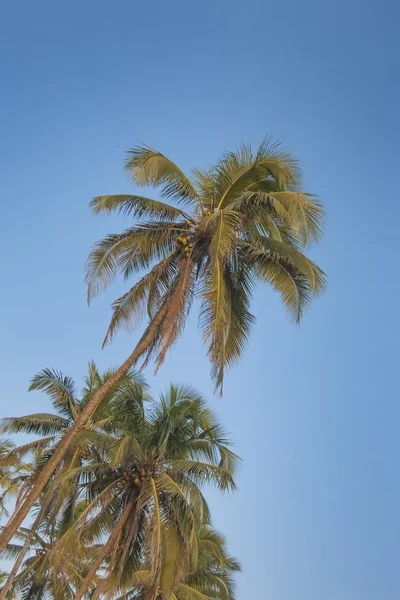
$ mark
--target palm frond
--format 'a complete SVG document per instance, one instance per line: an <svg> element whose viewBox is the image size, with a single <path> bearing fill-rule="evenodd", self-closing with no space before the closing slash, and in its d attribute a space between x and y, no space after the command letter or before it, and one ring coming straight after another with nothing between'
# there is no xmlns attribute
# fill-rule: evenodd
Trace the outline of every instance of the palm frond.
<svg viewBox="0 0 400 600"><path fill-rule="evenodd" d="M112 340L117 330L122 327L129 332L132 331L137 324L143 317L146 311L149 292L152 286L163 286L167 287L175 273L176 265L176 261L174 253L165 258L155 266L145 275L125 294L112 303L113 314L103 345L104 346Z"/></svg>
<svg viewBox="0 0 400 600"><path fill-rule="evenodd" d="M92 199L90 205L94 214L98 214L102 212L110 213L114 211L121 213L127 216L151 218L166 220L190 219L190 216L180 209L169 204L146 197L128 194L119 194L115 195L99 196Z"/></svg>
<svg viewBox="0 0 400 600"><path fill-rule="evenodd" d="M255 156L253 158L250 147L243 145L235 152L226 153L217 165L217 173L216 184L219 194L217 208L221 209L228 206L237 199L253 185L260 181L272 179L280 185L294 185L300 183L301 175L297 159L287 150L283 148L280 143L273 142L270 138L266 138L259 148Z"/></svg>
<svg viewBox="0 0 400 600"><path fill-rule="evenodd" d="M6 455L2 455L0 458L0 468L4 467L15 466L15 461L22 459L31 453L37 455L42 453L57 441L57 436L53 435L32 441L14 448ZM25 431L23 428L19 431ZM6 419L2 420L6 422Z"/></svg>
<svg viewBox="0 0 400 600"><path fill-rule="evenodd" d="M236 485L231 474L224 469L209 463L201 462L197 460L178 460L170 460L170 473L173 478L176 475L184 475L188 477L194 482L199 485L207 484L216 485L221 491L233 491L236 489Z"/></svg>
<svg viewBox="0 0 400 600"><path fill-rule="evenodd" d="M170 290L170 295L166 315L161 328L158 344L158 354L156 360L156 366L157 370L164 362L167 352L176 341L183 329L194 298L194 289L195 279L194 266L191 260L182 259L179 263L179 270Z"/></svg>
<svg viewBox="0 0 400 600"><path fill-rule="evenodd" d="M256 252L252 251L252 255L254 260L254 271L259 280L269 283L280 295L283 303L295 322L299 323L304 313L308 308L311 302L313 293L306 276L298 271L290 260L284 257L258 251Z"/></svg>
<svg viewBox="0 0 400 600"><path fill-rule="evenodd" d="M180 583L182 584L178 584L175 594L178 600L212 600L212 597L210 597L191 586L186 584Z"/></svg>
<svg viewBox="0 0 400 600"><path fill-rule="evenodd" d="M200 316L200 326L203 333L203 337L208 346L208 353L216 374L216 387L221 389L224 369L226 362L225 353L229 327L231 320L231 300L230 289L227 283L226 274L227 265L234 255L236 244L236 231L241 222L241 215L235 211L221 210L212 215L214 228L212 240L210 246L210 259L206 269L201 291L202 301Z"/></svg>
<svg viewBox="0 0 400 600"><path fill-rule="evenodd" d="M147 186L160 187L162 196L186 204L193 204L197 197L196 191L191 181L176 164L162 154L147 146L136 146L128 152L128 157L125 166L126 169L135 183L141 186Z"/></svg>
<svg viewBox="0 0 400 600"><path fill-rule="evenodd" d="M312 295L317 296L324 292L326 287L326 278L325 274L316 264L295 248L292 247L287 244L262 236L253 235L249 244L244 242L243 245L246 251L247 257L261 256L257 253L261 250L266 258L269 256L284 260L291 263L296 270L303 276L309 287Z"/></svg>
<svg viewBox="0 0 400 600"><path fill-rule="evenodd" d="M151 261L162 258L173 250L174 246L175 229L181 227L182 223L169 222L160 222L144 223L136 227L127 230L121 234L110 234L98 242L91 251L86 262L86 274L85 279L88 291L88 301L100 293L106 290L113 281L118 271L122 272L125 278L149 266Z"/></svg>
<svg viewBox="0 0 400 600"><path fill-rule="evenodd" d="M46 413L39 413L18 417L11 417L2 419L0 426L2 432L17 433L24 433L49 436L47 435L57 434L69 425L69 421L60 416Z"/></svg>
<svg viewBox="0 0 400 600"><path fill-rule="evenodd" d="M323 232L325 212L320 201L314 195L304 192L286 190L284 191L274 191L269 194L270 201L278 213L288 218L290 222L301 237L304 245L312 241L318 241L321 237Z"/></svg>

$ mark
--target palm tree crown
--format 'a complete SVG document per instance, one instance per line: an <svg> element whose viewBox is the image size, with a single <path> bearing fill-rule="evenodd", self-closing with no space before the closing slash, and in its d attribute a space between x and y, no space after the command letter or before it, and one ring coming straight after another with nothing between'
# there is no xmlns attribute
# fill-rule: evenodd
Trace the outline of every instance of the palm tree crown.
<svg viewBox="0 0 400 600"><path fill-rule="evenodd" d="M212 365L212 372L217 388L222 386L225 367L234 363L240 356L247 341L254 318L250 311L252 288L257 281L269 283L281 296L283 302L297 323L312 299L325 289L325 277L323 271L303 253L307 245L321 236L324 211L316 197L302 190L300 169L297 160L288 152L267 138L254 154L248 145L241 145L237 151L225 153L214 166L205 170L195 169L189 178L170 160L160 153L148 147L135 147L130 152L125 166L135 184L159 188L162 201L131 194L97 196L91 203L94 213L117 211L141 221L120 234L112 234L97 243L88 257L86 278L89 300L108 287L119 271L127 279L134 274L145 271L132 288L113 303L113 314L104 343L109 342L120 327L130 330L147 313L150 322L157 320L157 328L146 348L146 360L154 354L157 368L162 364L168 350L180 335L194 299L200 299L200 325Z"/></svg>
<svg viewBox="0 0 400 600"><path fill-rule="evenodd" d="M94 541L108 536L104 554L99 556L97 568L87 574L87 587L92 586L94 574L103 566L107 575L99 581L96 595L126 588L135 572L142 569L144 556L149 574L146 582L154 594L164 578L163 561L172 541L176 562L193 553L196 542L196 526L201 522L208 522L210 517L207 503L201 491L203 483L216 485L221 491L235 489L234 476L238 458L230 449L226 435L198 393L190 386L171 386L167 394L161 396L160 402L145 410L142 394L122 396L110 406L110 419L103 435L103 441L98 440L99 455L85 465L63 474L55 484L69 488L74 478L85 474L86 482L81 488L89 505L55 548L60 560L65 552L69 553L80 541L90 545ZM80 591L86 593L85 581ZM108 543L113 552L106 548Z"/></svg>
<svg viewBox="0 0 400 600"><path fill-rule="evenodd" d="M202 491L203 484L214 485L221 491L235 490L234 476L238 460L223 429L200 395L190 386L171 386L158 402L151 401L143 381L130 371L110 392L78 434L70 448L48 482L34 510L36 517L31 528L20 527L0 556L17 560L6 585L13 584L0 592L7 599L13 590L20 592L21 598L65 600L74 598L111 599L115 594L128 593L131 599L146 589L145 597L182 600L202 587L204 596L207 582L210 599L221 600L232 595L231 576L237 569L228 561L218 567L210 555L206 561L204 552L212 546L205 539L211 535L209 508ZM100 375L92 363L83 393L78 398L73 381L60 372L45 369L33 378L31 388L45 391L51 398L56 414L38 413L21 417L3 419L2 429L10 433L29 432L43 437L22 446L6 445L4 450L8 463L32 452L35 458L29 479L34 481L91 395L111 374ZM219 576L221 592L215 587ZM207 574L201 576L203 566Z"/></svg>

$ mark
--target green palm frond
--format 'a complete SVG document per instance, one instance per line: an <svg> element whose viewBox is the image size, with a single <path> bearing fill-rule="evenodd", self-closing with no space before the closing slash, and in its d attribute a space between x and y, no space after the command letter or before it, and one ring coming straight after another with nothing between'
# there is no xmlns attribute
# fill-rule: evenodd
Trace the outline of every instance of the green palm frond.
<svg viewBox="0 0 400 600"><path fill-rule="evenodd" d="M311 241L317 241L321 238L323 230L325 213L319 200L310 193L286 190L284 191L276 191L270 192L269 197L277 213L288 219L295 229L301 236L304 245L306 245Z"/></svg>
<svg viewBox="0 0 400 600"><path fill-rule="evenodd" d="M175 459L170 462L170 472L173 477L181 475L185 475L198 485L209 484L214 485L222 491L234 491L236 487L232 474L223 468L212 464L195 460L185 460Z"/></svg>
<svg viewBox="0 0 400 600"><path fill-rule="evenodd" d="M167 288L171 283L176 271L176 263L175 256L172 254L164 259L155 266L145 275L125 294L116 300L112 305L113 315L103 345L105 345L112 340L117 330L122 327L129 332L138 324L146 312L150 290L154 287L163 287Z"/></svg>
<svg viewBox="0 0 400 600"><path fill-rule="evenodd" d="M117 195L99 196L92 199L90 205L94 214L98 214L102 212L106 212L110 213L116 211L125 215L141 218L151 218L170 221L182 218L186 220L190 219L190 216L180 209L163 202L145 197L134 195L121 194Z"/></svg>
<svg viewBox="0 0 400 600"><path fill-rule="evenodd" d="M15 462L20 460L31 454L38 455L42 454L47 449L53 446L57 439L57 435L46 437L23 444L12 449L8 454L0 456L0 468L5 467L15 467ZM21 428L20 432L25 432L25 430Z"/></svg>
<svg viewBox="0 0 400 600"><path fill-rule="evenodd" d="M252 325L255 321L255 318L250 311L250 304L252 295L253 283L251 276L251 266L243 259L238 261L238 265L235 269L228 265L225 270L225 281L230 299L230 316L229 325L226 338L224 356L225 354L225 362L228 366L232 366L241 356L249 340ZM222 385L224 363L220 368L220 372L215 372L214 377L218 385Z"/></svg>
<svg viewBox="0 0 400 600"><path fill-rule="evenodd" d="M135 183L141 186L148 186L159 187L163 197L188 204L192 204L197 197L196 191L191 181L176 164L162 154L147 146L136 146L128 152L128 157L125 166L126 169Z"/></svg>
<svg viewBox="0 0 400 600"><path fill-rule="evenodd" d="M94 297L107 289L114 279L118 271L122 272L125 278L149 266L150 262L164 256L173 251L176 226L180 228L181 223L169 222L161 222L145 223L127 230L121 234L112 234L97 243L90 253L86 263L86 275L85 280L88 287L88 302Z"/></svg>
<svg viewBox="0 0 400 600"><path fill-rule="evenodd" d="M201 290L202 302L200 317L200 324L204 339L208 347L208 353L211 361L217 373L217 388L222 384L223 370L226 360L225 352L231 316L231 290L226 279L226 268L228 263L233 257L237 241L236 236L241 223L241 217L238 212L227 210L221 210L212 215L214 228L210 248L210 258L205 273L206 273Z"/></svg>
<svg viewBox="0 0 400 600"><path fill-rule="evenodd" d="M178 600L212 600L212 596L211 598L205 594L194 588L189 585L181 583L176 587L175 594Z"/></svg>
<svg viewBox="0 0 400 600"><path fill-rule="evenodd" d="M314 263L298 250L284 243L262 236L253 235L251 239L251 245L243 244L246 251L247 256L253 258L252 251L259 256L258 252L261 250L265 257L272 256L290 262L297 271L303 275L313 295L317 296L326 290L326 277L324 272Z"/></svg>
<svg viewBox="0 0 400 600"><path fill-rule="evenodd" d="M244 250L252 263L255 276L262 281L268 282L274 289L280 293L283 302L295 321L299 323L303 313L309 306L313 297L318 295L324 291L326 284L325 274L318 266L295 249L277 241L260 236L252 239L252 245L243 244Z"/></svg>
<svg viewBox="0 0 400 600"><path fill-rule="evenodd" d="M250 147L243 145L235 152L226 153L217 165L216 187L219 194L217 208L221 209L228 206L257 182L272 179L280 185L294 185L300 183L301 175L298 164L298 160L278 143L274 143L270 138L266 138L253 158Z"/></svg>
<svg viewBox="0 0 400 600"><path fill-rule="evenodd" d="M255 271L259 279L268 283L280 294L283 303L294 321L299 323L305 311L309 308L312 298L312 293L305 276L297 271L292 262L280 257L267 255L260 255L260 259L255 261Z"/></svg>
<svg viewBox="0 0 400 600"><path fill-rule="evenodd" d="M194 294L195 276L193 263L189 260L179 260L178 271L169 291L168 306L167 311L160 330L160 334L157 347L158 353L155 361L157 370L164 362L167 352L176 341L183 329L194 298Z"/></svg>
<svg viewBox="0 0 400 600"><path fill-rule="evenodd" d="M151 518L151 535L149 543L150 549L150 563L153 581L158 583L160 575L161 565L161 542L162 520L162 516L160 512L159 498L155 482L153 478L150 478L150 483L153 500L153 508Z"/></svg>
<svg viewBox="0 0 400 600"><path fill-rule="evenodd" d="M45 413L38 413L20 417L5 418L1 420L0 428L2 432L16 433L20 433L22 432L30 434L43 435L47 436L53 434L57 434L69 425L69 421L61 416Z"/></svg>
<svg viewBox="0 0 400 600"><path fill-rule="evenodd" d="M76 417L75 396L76 392L73 380L69 377L64 375L62 372L50 369L45 369L33 377L28 391L38 390L43 391L49 395L52 400L53 406L65 416L70 417Z"/></svg>
<svg viewBox="0 0 400 600"><path fill-rule="evenodd" d="M17 544L8 544L8 545L0 554L0 558L6 560L15 560L17 557L22 548L22 546Z"/></svg>

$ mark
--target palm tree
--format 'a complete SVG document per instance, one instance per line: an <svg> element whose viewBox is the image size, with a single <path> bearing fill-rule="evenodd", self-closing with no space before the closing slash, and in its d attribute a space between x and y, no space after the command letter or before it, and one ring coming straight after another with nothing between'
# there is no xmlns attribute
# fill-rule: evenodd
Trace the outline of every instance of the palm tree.
<svg viewBox="0 0 400 600"><path fill-rule="evenodd" d="M3 444L3 451L0 455L0 473L10 473L7 480L13 482L13 487L6 490L8 495L16 495L17 483L19 492L18 501L30 492L53 456L61 442L78 418L93 395L113 374L112 370L100 375L95 364L91 361L80 399L78 396L75 384L71 378L56 370L45 369L33 377L29 390L39 390L48 394L54 409L54 413L37 413L19 417L3 418L0 423L0 431L11 434L20 433L33 434L40 437L21 446L15 446L9 442ZM137 375L129 370L109 391L102 401L91 414L85 428L81 429L70 445L48 481L54 480L55 476L81 465L93 455L97 456L96 445L101 444L101 431L110 417L109 401L123 391L139 390L141 394L146 395L144 381ZM47 492L42 512L49 518L56 517L60 508L65 501L69 501L69 510L65 512L65 529L74 517L73 513L77 490L77 482L75 486L71 486L63 493L53 486L51 495ZM35 458L35 464L30 466L29 477L26 471L28 467L20 460L33 453ZM21 564L23 555L18 559ZM23 467L25 472L20 473Z"/></svg>
<svg viewBox="0 0 400 600"><path fill-rule="evenodd" d="M320 238L323 216L321 204L314 196L302 190L298 161L287 151L267 138L254 154L249 146L243 145L235 152L228 152L209 170L196 169L189 178L177 165L160 153L148 147L135 147L129 154L126 167L136 185L159 187L162 201L131 194L94 197L92 208L95 213L116 211L144 221L120 234L110 235L96 244L87 261L88 300L108 287L119 270L127 278L140 271L145 272L129 291L114 302L112 319L105 340L107 344L122 325L129 330L147 314L148 324L133 352L91 399L42 471L35 486L17 513L4 529L0 539L0 550L5 546L28 513L73 439L112 386L143 356L147 362L153 354L158 368L180 335L195 297L201 301L200 322L217 388L222 389L225 367L234 364L240 357L246 344L254 318L250 311L251 292L256 281L268 283L276 290L295 321L299 322L304 311L325 286L324 272L303 253L309 243Z"/></svg>
<svg viewBox="0 0 400 600"><path fill-rule="evenodd" d="M230 449L226 435L198 393L186 386L171 387L167 395L161 397L160 403L146 411L141 398L127 395L112 403L114 418L109 424L109 433L104 436L102 462L93 461L84 466L73 469L57 477L53 485L68 487L73 478L85 473L87 480L84 490L88 504L87 508L60 540L54 550L56 564L61 564L79 543L91 544L103 540L103 547L90 567L82 584L75 595L76 600L81 599L96 583L102 568L107 574L94 594L93 599L102 593L105 583L119 589L141 564L144 552L148 558L149 580L155 591L161 580L165 531L174 529L175 549L186 553L193 544L196 521L209 517L208 506L200 490L202 483L214 484L221 490L231 490L235 487L233 476L238 459Z"/></svg>
<svg viewBox="0 0 400 600"><path fill-rule="evenodd" d="M240 570L240 565L236 559L228 555L224 537L209 525L202 524L196 532L196 549L195 556L192 566L188 565L188 556L178 554L176 550L177 546L173 532L169 529L163 532L165 541L160 578L160 583L156 591L156 598L164 600L234 600L235 584L232 576ZM153 587L150 567L144 559L140 569L130 572L126 584L119 589L119 594L116 600L128 600L135 598L142 600L152 597ZM104 600L114 597L113 581L105 580L106 584L103 588ZM95 592L93 600L97 597Z"/></svg>
<svg viewBox="0 0 400 600"><path fill-rule="evenodd" d="M7 439L0 439L0 517L4 516L8 517L9 513L7 507L8 503L12 503L15 499L20 500L24 485L27 479L31 474L31 465L25 463L21 461L20 457L13 452L14 448L14 443Z"/></svg>
<svg viewBox="0 0 400 600"><path fill-rule="evenodd" d="M53 550L57 541L65 532L65 509L60 511L55 520L44 518L44 506L38 508L38 518L32 528L21 527L15 535L19 543L9 544L2 554L2 558L17 559L5 585L1 590L1 598L13 598L12 593L18 593L21 599L38 600L50 599L55 600L73 600L76 589L86 573L88 562L93 559L100 550L99 546L79 544L69 556L67 561L57 564L57 570L53 566ZM75 507L76 517L85 509L85 502L78 502ZM18 575L17 572L22 563L22 567ZM26 558L22 562L21 557ZM10 575L12 580L10 585Z"/></svg>
<svg viewBox="0 0 400 600"><path fill-rule="evenodd" d="M126 167L136 185L150 185L160 188L161 196L173 204L134 195L97 196L91 203L94 214L116 212L145 220L120 234L111 234L96 244L88 259L86 276L89 300L109 286L119 270L127 280L132 274L145 270L144 274L130 290L113 303L113 314L104 343L110 342L121 326L129 330L148 313L150 324L158 317L158 324L142 355L155 354L157 367L161 366L168 350L181 333L194 298L200 299L200 322L217 386L222 386L225 367L234 363L241 355L253 318L249 311L252 287L255 281L267 282L281 294L282 299L295 321L299 322L312 297L325 289L324 273L302 253L308 243L320 237L323 212L316 197L300 191L301 177L296 158L267 139L254 155L250 147L242 145L237 152L226 153L209 171L195 170L190 178L163 155L147 147L136 147L130 152Z"/></svg>

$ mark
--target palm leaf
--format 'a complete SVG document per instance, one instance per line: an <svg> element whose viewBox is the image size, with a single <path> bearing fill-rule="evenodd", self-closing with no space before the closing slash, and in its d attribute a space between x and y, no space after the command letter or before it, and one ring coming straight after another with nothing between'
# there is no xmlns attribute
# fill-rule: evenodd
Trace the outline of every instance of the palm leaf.
<svg viewBox="0 0 400 600"><path fill-rule="evenodd" d="M86 274L85 278L88 288L88 301L108 288L114 279L118 271L122 272L125 278L149 266L151 260L162 258L174 249L174 229L182 223L168 222L154 222L142 224L134 228L130 228L121 234L110 234L96 244L90 253L86 263Z"/></svg>
<svg viewBox="0 0 400 600"><path fill-rule="evenodd" d="M287 190L285 191L274 191L269 194L269 197L278 214L287 215L290 221L301 236L305 245L311 241L317 241L321 238L323 230L325 213L319 200L311 194Z"/></svg>
<svg viewBox="0 0 400 600"><path fill-rule="evenodd" d="M180 583L177 587L175 591L175 595L177 596L178 600L212 600L212 596L211 598L194 588L186 584Z"/></svg>
<svg viewBox="0 0 400 600"><path fill-rule="evenodd" d="M235 491L236 486L231 474L224 469L210 463L202 462L195 460L178 460L170 460L170 474L173 479L177 475L184 475L190 478L191 480L199 485L206 483L215 485L223 491L228 490Z"/></svg>
<svg viewBox="0 0 400 600"><path fill-rule="evenodd" d="M94 197L90 203L93 213L98 215L101 211L110 213L116 211L127 216L152 218L170 220L176 220L181 218L190 220L190 216L180 209L169 204L156 200L141 196L125 194Z"/></svg>
<svg viewBox="0 0 400 600"><path fill-rule="evenodd" d="M2 418L0 427L2 432L17 433L23 432L28 434L45 435L58 434L64 428L68 426L69 421L60 416L46 413L39 413L18 417Z"/></svg>
<svg viewBox="0 0 400 600"><path fill-rule="evenodd" d="M171 279L175 271L175 257L173 253L156 265L145 275L125 294L112 303L113 314L103 345L104 346L112 340L117 330L122 327L129 332L132 331L137 324L143 317L146 311L149 291L153 285L166 285Z"/></svg>
<svg viewBox="0 0 400 600"><path fill-rule="evenodd" d="M47 368L38 373L32 378L29 391L38 390L43 391L50 396L54 407L67 417L76 417L75 396L76 392L73 380L59 371Z"/></svg>
<svg viewBox="0 0 400 600"><path fill-rule="evenodd" d="M287 244L262 236L253 235L251 239L251 245L243 243L245 249L248 257L256 258L254 256L260 257L259 250L263 252L265 258L271 257L290 262L297 271L301 274L308 285L312 294L316 297L326 289L326 277L324 272L314 263L295 248L291 247Z"/></svg>
<svg viewBox="0 0 400 600"><path fill-rule="evenodd" d="M237 199L253 185L260 181L272 179L282 185L292 185L299 182L301 176L297 159L289 152L281 147L280 143L273 143L270 138L266 138L259 148L254 159L249 147L242 145L236 153L226 153L217 166L217 186L220 192L220 196L217 207L221 209L228 206Z"/></svg>
<svg viewBox="0 0 400 600"><path fill-rule="evenodd" d="M147 146L136 146L128 152L128 157L125 166L134 182L141 186L147 186L160 187L162 196L180 202L188 204L193 204L197 197L196 191L192 183L186 175L178 168L176 164L162 154Z"/></svg>

